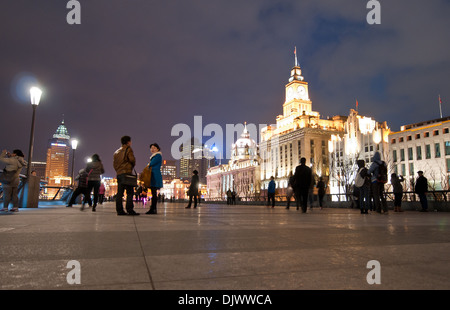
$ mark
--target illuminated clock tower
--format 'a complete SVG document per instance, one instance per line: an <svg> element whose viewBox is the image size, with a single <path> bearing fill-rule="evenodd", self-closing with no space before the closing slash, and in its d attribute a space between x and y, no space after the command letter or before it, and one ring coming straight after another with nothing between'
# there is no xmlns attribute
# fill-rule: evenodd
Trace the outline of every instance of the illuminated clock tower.
<svg viewBox="0 0 450 310"><path fill-rule="evenodd" d="M291 75L289 79L289 83L285 87L285 102L283 105L283 116L285 117L302 115L304 110L307 114L312 111L312 103L309 97L308 87L308 83L304 81L304 77L301 74L301 69L298 63L296 49L295 50L295 62L294 66L291 71Z"/></svg>

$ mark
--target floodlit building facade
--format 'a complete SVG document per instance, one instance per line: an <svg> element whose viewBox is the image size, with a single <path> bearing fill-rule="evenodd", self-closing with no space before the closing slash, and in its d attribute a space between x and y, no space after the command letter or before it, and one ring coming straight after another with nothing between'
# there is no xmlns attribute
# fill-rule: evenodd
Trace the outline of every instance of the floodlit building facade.
<svg viewBox="0 0 450 310"><path fill-rule="evenodd" d="M430 189L439 190L445 190L449 189L450 168L450 117L436 119L407 125L402 126L398 132L393 132L389 135L391 164L393 172L402 175L407 181L405 185L407 191L413 191L415 181L418 176L416 172L422 170L425 176L428 180Z"/></svg>
<svg viewBox="0 0 450 310"><path fill-rule="evenodd" d="M343 195L347 195L353 192L353 185L357 170L358 170L356 160L364 159L367 168L372 162L372 158L376 151L380 153L382 158L388 165L388 169L390 168L389 145L389 138L390 130L385 122L380 123L370 117L362 116L355 110L351 109L344 125L344 131L332 135L328 143L330 176L329 181L329 192L332 196L333 200L345 199Z"/></svg>

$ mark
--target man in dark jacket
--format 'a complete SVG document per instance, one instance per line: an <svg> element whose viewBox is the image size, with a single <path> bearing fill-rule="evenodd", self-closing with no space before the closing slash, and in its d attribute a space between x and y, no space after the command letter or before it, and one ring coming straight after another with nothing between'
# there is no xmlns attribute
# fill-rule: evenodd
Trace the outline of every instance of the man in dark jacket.
<svg viewBox="0 0 450 310"><path fill-rule="evenodd" d="M428 191L428 183L427 179L423 175L423 171L418 171L419 176L416 181L415 188L415 193L417 193L419 197L422 209L421 212L427 212L428 210L428 206L427 201L426 194Z"/></svg>
<svg viewBox="0 0 450 310"><path fill-rule="evenodd" d="M191 208L192 200L194 197L194 208L198 207L197 206L197 201L199 182L198 172L199 171L195 170L193 171L193 175L191 179L191 183L188 191L189 199L189 203L187 207L185 208Z"/></svg>
<svg viewBox="0 0 450 310"><path fill-rule="evenodd" d="M306 158L302 157L300 161L300 165L296 167L294 175L294 186L293 186L296 197L297 205L297 211L299 208L299 202L301 205L302 213L306 213L307 208L308 194L309 189L311 184L312 176L312 172L311 168L306 166Z"/></svg>

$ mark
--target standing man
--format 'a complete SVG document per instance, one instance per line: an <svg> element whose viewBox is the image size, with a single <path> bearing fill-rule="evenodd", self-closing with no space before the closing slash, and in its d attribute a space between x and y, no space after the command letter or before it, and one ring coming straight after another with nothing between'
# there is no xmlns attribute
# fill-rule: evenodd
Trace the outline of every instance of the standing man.
<svg viewBox="0 0 450 310"><path fill-rule="evenodd" d="M271 180L268 185L268 207L270 204L271 199L272 201L272 208L274 208L275 204L275 198L276 188L276 184L273 176L271 176Z"/></svg>
<svg viewBox="0 0 450 310"><path fill-rule="evenodd" d="M3 150L0 156L0 161L6 165L1 176L0 182L2 183L4 195L3 196L4 206L2 211L8 211L8 206L11 201L14 207L9 211L15 212L19 211L18 187L20 182L20 173L22 169L27 167L27 163L24 159L24 155L21 150L16 149L11 154L5 150Z"/></svg>
<svg viewBox="0 0 450 310"><path fill-rule="evenodd" d="M302 157L300 160L300 164L296 167L294 175L294 191L296 196L297 206L297 211L299 208L299 202L302 209L302 213L306 213L307 209L308 195L309 189L311 185L312 179L312 169L306 166L306 158Z"/></svg>
<svg viewBox="0 0 450 310"><path fill-rule="evenodd" d="M421 208L420 212L427 212L428 210L428 205L427 201L426 194L428 191L428 183L427 179L423 175L423 171L418 171L419 176L416 181L415 188L415 193L417 193L419 197L422 209Z"/></svg>
<svg viewBox="0 0 450 310"><path fill-rule="evenodd" d="M131 174L136 162L133 151L131 147L131 138L128 136L123 136L121 139L122 147L115 151L113 158L113 165L117 175L118 185L118 190L116 198L116 209L117 215L140 215L134 211L133 197L134 195L134 188L132 185L128 185L121 183L123 182L121 176L128 174ZM127 195L126 202L126 209L128 213L124 211L122 200L124 193L125 190Z"/></svg>
<svg viewBox="0 0 450 310"><path fill-rule="evenodd" d="M375 205L376 212L381 214L383 210L383 214L387 214L388 212L384 186L387 181L387 167L385 162L381 160L381 154L377 151L374 155L372 159L372 163L367 173L371 174L371 189L373 196L373 198Z"/></svg>

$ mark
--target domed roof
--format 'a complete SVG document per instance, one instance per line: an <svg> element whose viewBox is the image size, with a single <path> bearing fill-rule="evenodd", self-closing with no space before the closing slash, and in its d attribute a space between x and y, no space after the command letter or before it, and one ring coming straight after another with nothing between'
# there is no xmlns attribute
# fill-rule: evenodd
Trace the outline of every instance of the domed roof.
<svg viewBox="0 0 450 310"><path fill-rule="evenodd" d="M250 135L245 124L244 130L239 139L234 143L233 147L243 148L247 146L250 148L256 147L256 143L252 138L251 140Z"/></svg>
<svg viewBox="0 0 450 310"><path fill-rule="evenodd" d="M240 137L232 146L232 160L245 159L251 159L256 158L257 154L257 146L256 142L252 139L251 140L250 135L247 129L246 122L245 125L243 132Z"/></svg>
<svg viewBox="0 0 450 310"><path fill-rule="evenodd" d="M69 140L70 138L68 131L64 124L64 120L62 120L62 122L58 127L54 135L53 134L53 138L65 139Z"/></svg>

